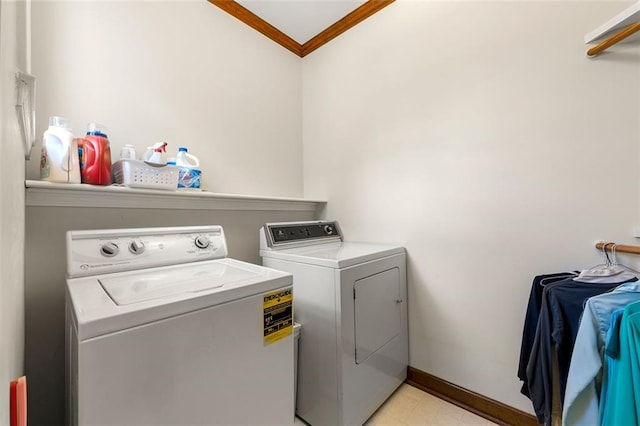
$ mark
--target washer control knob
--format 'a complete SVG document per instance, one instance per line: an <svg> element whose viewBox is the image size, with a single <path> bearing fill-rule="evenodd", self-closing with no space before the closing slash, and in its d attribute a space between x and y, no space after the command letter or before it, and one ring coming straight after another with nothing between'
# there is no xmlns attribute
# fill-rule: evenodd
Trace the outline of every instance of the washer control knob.
<svg viewBox="0 0 640 426"><path fill-rule="evenodd" d="M129 246L129 250L132 254L137 255L142 254L145 250L145 246L143 242L138 240L136 241L132 241Z"/></svg>
<svg viewBox="0 0 640 426"><path fill-rule="evenodd" d="M204 249L210 246L210 241L208 237L204 236L197 236L194 241L195 244L197 248Z"/></svg>
<svg viewBox="0 0 640 426"><path fill-rule="evenodd" d="M332 235L334 233L334 229L333 226L329 225L325 225L324 228L325 233L328 235Z"/></svg>
<svg viewBox="0 0 640 426"><path fill-rule="evenodd" d="M113 242L110 242L103 244L100 249L100 252L103 256L108 257L112 257L116 256L119 252L119 248L117 244Z"/></svg>

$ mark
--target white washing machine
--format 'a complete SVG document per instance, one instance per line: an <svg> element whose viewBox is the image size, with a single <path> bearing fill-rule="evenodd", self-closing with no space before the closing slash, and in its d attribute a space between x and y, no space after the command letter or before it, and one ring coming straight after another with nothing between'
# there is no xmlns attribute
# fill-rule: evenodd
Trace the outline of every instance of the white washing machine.
<svg viewBox="0 0 640 426"><path fill-rule="evenodd" d="M262 265L293 274L293 286L295 297L295 321L302 324L298 353L297 415L312 425L362 425L406 378L408 362L406 259L405 248L379 244L344 242L337 222L317 221L311 222L276 223L265 224L260 231Z"/></svg>
<svg viewBox="0 0 640 426"><path fill-rule="evenodd" d="M68 423L75 425L274 425L293 424L294 392L291 274L228 258L224 232L220 226L189 227L80 231L70 231L67 235L67 355Z"/></svg>

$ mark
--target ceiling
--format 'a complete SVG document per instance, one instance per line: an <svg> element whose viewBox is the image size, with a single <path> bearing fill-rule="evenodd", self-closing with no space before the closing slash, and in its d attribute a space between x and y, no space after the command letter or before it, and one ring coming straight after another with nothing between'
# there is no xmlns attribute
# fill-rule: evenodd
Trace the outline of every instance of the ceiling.
<svg viewBox="0 0 640 426"><path fill-rule="evenodd" d="M240 4L301 44L303 44L353 11L367 1L363 0L276 0L235 0Z"/></svg>
<svg viewBox="0 0 640 426"><path fill-rule="evenodd" d="M395 0L235 0L209 0L209 2L227 12L299 56L303 57L393 2Z"/></svg>

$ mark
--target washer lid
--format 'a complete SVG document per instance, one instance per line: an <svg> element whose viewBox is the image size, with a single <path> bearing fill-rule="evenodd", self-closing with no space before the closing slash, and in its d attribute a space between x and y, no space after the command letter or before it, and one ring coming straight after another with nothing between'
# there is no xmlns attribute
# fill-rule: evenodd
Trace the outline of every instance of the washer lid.
<svg viewBox="0 0 640 426"><path fill-rule="evenodd" d="M334 268L343 268L397 254L406 252L403 247L382 244L350 242L343 242L341 243L330 243L294 248L274 250L261 250L260 255L266 258L271 258L285 260Z"/></svg>
<svg viewBox="0 0 640 426"><path fill-rule="evenodd" d="M97 280L112 300L118 305L126 305L164 297L188 293L194 293L217 288L239 281L257 277L259 275L251 271L240 269L221 263L212 263L204 265L195 265L178 271L174 270L133 272L123 276L107 276Z"/></svg>
<svg viewBox="0 0 640 426"><path fill-rule="evenodd" d="M173 265L150 269L67 279L67 301L71 315L70 319L77 328L78 338L84 340L169 318L190 312L245 298L263 294L292 285L292 274L228 258L186 264ZM249 311L248 315L255 315Z"/></svg>

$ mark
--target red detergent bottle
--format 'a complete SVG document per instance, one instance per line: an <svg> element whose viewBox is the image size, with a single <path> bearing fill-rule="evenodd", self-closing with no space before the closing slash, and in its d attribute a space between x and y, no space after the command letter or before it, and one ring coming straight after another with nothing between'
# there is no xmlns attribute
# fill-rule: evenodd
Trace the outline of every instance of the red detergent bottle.
<svg viewBox="0 0 640 426"><path fill-rule="evenodd" d="M112 182L112 170L110 144L106 134L106 127L97 123L90 123L85 137L77 142L81 146L83 163L81 171L81 175L82 183L97 185L110 185Z"/></svg>

